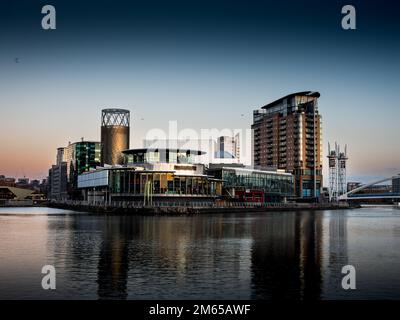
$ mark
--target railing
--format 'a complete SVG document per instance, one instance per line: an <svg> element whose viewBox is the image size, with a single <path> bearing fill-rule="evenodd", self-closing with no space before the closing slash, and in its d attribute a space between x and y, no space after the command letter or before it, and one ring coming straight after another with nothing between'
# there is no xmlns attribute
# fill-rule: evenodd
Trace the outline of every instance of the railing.
<svg viewBox="0 0 400 320"><path fill-rule="evenodd" d="M65 200L64 200L50 201L54 204L61 204L72 206L115 208L129 209L154 208L190 208L194 209L209 208L284 208L298 209L323 208L328 206L331 207L347 207L346 203L325 204L313 203L282 203L270 202L266 203L254 202L222 202L194 201L193 202L187 201L154 201L146 204L142 201L112 201L108 202L100 201Z"/></svg>

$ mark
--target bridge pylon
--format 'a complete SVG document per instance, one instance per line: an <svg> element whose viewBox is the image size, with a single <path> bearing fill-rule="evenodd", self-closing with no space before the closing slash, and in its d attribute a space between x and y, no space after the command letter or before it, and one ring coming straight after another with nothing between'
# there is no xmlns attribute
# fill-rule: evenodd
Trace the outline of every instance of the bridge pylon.
<svg viewBox="0 0 400 320"><path fill-rule="evenodd" d="M340 151L340 146L335 141L335 148L331 150L329 142L328 144L328 148L329 174L329 197L331 202L338 201L341 196L347 192L347 175L346 170L348 157L347 156L347 145L345 145L344 153Z"/></svg>

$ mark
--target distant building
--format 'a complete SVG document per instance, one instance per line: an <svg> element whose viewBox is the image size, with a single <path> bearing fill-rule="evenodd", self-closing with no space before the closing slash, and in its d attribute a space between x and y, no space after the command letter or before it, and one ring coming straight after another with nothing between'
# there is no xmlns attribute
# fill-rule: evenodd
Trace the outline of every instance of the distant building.
<svg viewBox="0 0 400 320"><path fill-rule="evenodd" d="M319 197L322 186L322 154L321 131L321 117L318 112L318 99L321 95L317 92L313 92L308 91L290 94L264 106L260 109L254 111L252 128L253 132L253 163L255 167L273 167L277 169L282 169L294 174L295 180L295 193L297 197L302 198Z"/></svg>
<svg viewBox="0 0 400 320"><path fill-rule="evenodd" d="M101 149L100 142L86 141L82 139L82 141L70 143L65 147L61 147L57 149L56 162L49 171L48 194L49 199L62 200L76 197L81 194L77 190L77 182L78 176L84 172L90 171L100 165Z"/></svg>
<svg viewBox="0 0 400 320"><path fill-rule="evenodd" d="M215 156L215 160L217 161L220 159L229 159L232 163L237 162L235 163L240 163L240 147L239 134L238 134L233 137L229 136L224 136L218 137L217 142L217 146Z"/></svg>
<svg viewBox="0 0 400 320"><path fill-rule="evenodd" d="M348 182L347 185L347 192L349 192L361 186L362 185L361 182Z"/></svg>
<svg viewBox="0 0 400 320"><path fill-rule="evenodd" d="M29 183L29 178L23 177L25 178L19 178L17 179L17 183L20 184L28 185Z"/></svg>
<svg viewBox="0 0 400 320"><path fill-rule="evenodd" d="M392 192L395 193L400 194L400 176L393 178L392 181Z"/></svg>
<svg viewBox="0 0 400 320"><path fill-rule="evenodd" d="M68 147L59 147L58 149L57 147L56 164L57 165L58 165L63 162L68 162L69 155L68 152ZM69 141L69 145L71 144Z"/></svg>
<svg viewBox="0 0 400 320"><path fill-rule="evenodd" d="M7 177L3 175L0 175L0 186L4 186L15 187L16 185L15 178Z"/></svg>
<svg viewBox="0 0 400 320"><path fill-rule="evenodd" d="M49 188L47 198L53 200L65 200L69 198L68 193L68 187L67 162L61 162L60 164L54 165L49 169L48 186Z"/></svg>
<svg viewBox="0 0 400 320"><path fill-rule="evenodd" d="M30 188L34 189L38 189L40 186L40 181L36 179L32 179L34 180L31 180L29 184L30 186Z"/></svg>

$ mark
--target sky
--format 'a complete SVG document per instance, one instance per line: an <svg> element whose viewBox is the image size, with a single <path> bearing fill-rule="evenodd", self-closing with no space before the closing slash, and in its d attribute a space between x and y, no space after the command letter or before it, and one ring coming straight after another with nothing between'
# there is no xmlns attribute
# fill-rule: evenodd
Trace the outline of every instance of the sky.
<svg viewBox="0 0 400 320"><path fill-rule="evenodd" d="M168 131L169 121L177 121L178 129L250 129L253 110L292 92L311 90L320 92L319 109L322 118L324 158L327 154L328 142L348 145L348 180L366 181L400 172L399 124L400 114L399 98L400 52L400 5L394 1L257 1L204 0L200 1L28 1L15 0L0 2L0 174L19 177L44 178L55 161L56 148L81 139L100 140L100 123L101 109L119 107L131 110L131 147L141 147L143 139L152 128ZM356 9L356 30L342 30L341 25L341 7L351 3ZM56 30L42 30L41 7L51 3L56 9ZM324 171L327 183L326 162Z"/></svg>

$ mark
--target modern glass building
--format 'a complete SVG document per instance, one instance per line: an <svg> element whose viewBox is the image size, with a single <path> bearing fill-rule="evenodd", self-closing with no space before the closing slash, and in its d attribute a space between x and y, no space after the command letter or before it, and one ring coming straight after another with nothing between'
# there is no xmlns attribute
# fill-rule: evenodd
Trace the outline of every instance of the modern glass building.
<svg viewBox="0 0 400 320"><path fill-rule="evenodd" d="M195 163L195 157L202 154L201 151L182 149L160 149L133 149L123 151L125 165L103 168L82 174L78 178L78 187L83 193L85 199L89 201L102 201L151 201L172 201L176 202L203 201L213 201L222 194L222 181L209 176L205 172L205 165Z"/></svg>
<svg viewBox="0 0 400 320"><path fill-rule="evenodd" d="M86 141L80 141L71 144L71 143L67 146L66 157L66 161L68 165L68 171L69 193L72 198L76 197L81 193L77 192L77 186L78 176L83 173L94 169L98 166L100 166L101 148L100 142Z"/></svg>
<svg viewBox="0 0 400 320"><path fill-rule="evenodd" d="M289 173L274 170L258 170L240 165L209 165L208 174L223 181L223 190L233 198L240 201L259 202L280 202L288 198L292 198L294 195L294 176Z"/></svg>
<svg viewBox="0 0 400 320"><path fill-rule="evenodd" d="M86 141L82 140L80 142L70 143L65 147L61 147L57 149L56 164L49 171L49 184L48 197L51 199L63 199L61 200L80 198L80 192L77 187L78 176L83 173L94 169L100 165L101 150L101 146L100 142Z"/></svg>
<svg viewBox="0 0 400 320"><path fill-rule="evenodd" d="M170 202L179 203L199 201L213 203L217 198L239 202L280 202L294 196L294 176L289 173L273 170L257 170L238 164L210 164L207 169L205 165L196 163L196 158L204 153L200 151L184 149L156 148L123 150L124 161L123 165L100 168L81 174L78 178L78 187L82 193L84 199L90 202L107 202L116 201L139 202Z"/></svg>
<svg viewBox="0 0 400 320"><path fill-rule="evenodd" d="M182 164L192 164L196 162L198 156L205 154L205 152L200 151L196 150L186 149L162 148L143 148L141 149L135 149L127 150L123 151L124 158L124 162L126 165L145 164L171 163Z"/></svg>

